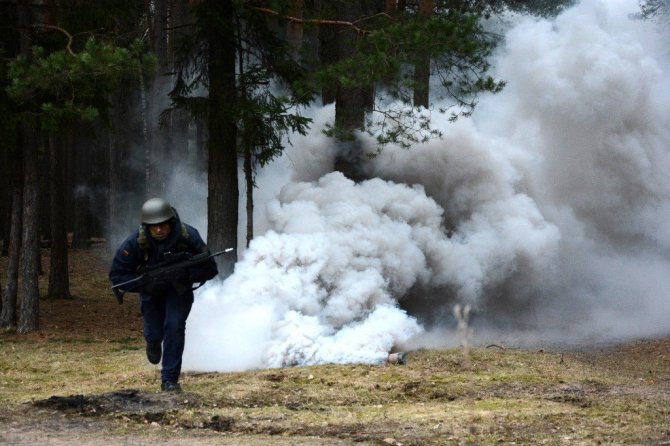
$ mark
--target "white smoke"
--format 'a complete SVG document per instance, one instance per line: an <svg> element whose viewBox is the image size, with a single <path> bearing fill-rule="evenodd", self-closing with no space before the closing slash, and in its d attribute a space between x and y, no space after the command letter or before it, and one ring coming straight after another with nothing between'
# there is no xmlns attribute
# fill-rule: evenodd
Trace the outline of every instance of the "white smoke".
<svg viewBox="0 0 670 446"><path fill-rule="evenodd" d="M473 117L455 123L437 122L445 137L407 150L389 146L365 167L373 179L356 184L332 170L333 144L320 133L318 124L332 118L333 107L313 111L316 124L310 135L292 137L294 146L269 175L258 179L262 189L284 182L279 195L270 202L258 226L268 231L256 238L236 266L235 273L222 284L210 284L197 296L187 330L185 369L228 370L335 362L381 363L393 347L411 348L421 345L452 345L457 341L438 329L455 325L450 310L458 301L473 305L476 337L505 336L514 331L535 339L550 339L570 333L570 341L589 336L600 340L670 332L669 280L670 258L670 126L666 125L669 108L667 33L652 23L630 19L638 7L637 1L584 1L552 21L518 17L496 60L495 75L509 82L502 94L483 98Z"/></svg>

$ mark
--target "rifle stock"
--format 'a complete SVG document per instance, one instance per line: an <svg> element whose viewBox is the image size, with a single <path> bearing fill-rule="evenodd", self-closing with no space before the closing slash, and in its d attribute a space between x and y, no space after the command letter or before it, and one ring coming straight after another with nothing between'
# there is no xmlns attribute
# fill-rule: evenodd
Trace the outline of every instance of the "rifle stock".
<svg viewBox="0 0 670 446"><path fill-rule="evenodd" d="M201 264L220 255L231 252L235 249L233 248L229 248L215 253L203 253L192 256L187 253L180 253L169 256L163 261L147 269L144 273L137 277L128 281L113 285L111 288L119 304L123 304L123 297L126 292L131 292L154 281L175 279L177 273L187 268Z"/></svg>

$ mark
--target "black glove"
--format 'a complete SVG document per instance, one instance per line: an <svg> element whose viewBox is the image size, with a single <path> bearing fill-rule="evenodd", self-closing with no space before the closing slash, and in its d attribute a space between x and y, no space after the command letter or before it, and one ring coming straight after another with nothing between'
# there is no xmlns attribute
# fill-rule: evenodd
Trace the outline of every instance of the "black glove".
<svg viewBox="0 0 670 446"><path fill-rule="evenodd" d="M166 281L162 280L155 280L143 286L143 293L155 297L159 297L163 296L167 294L170 288L170 284Z"/></svg>
<svg viewBox="0 0 670 446"><path fill-rule="evenodd" d="M203 283L211 279L216 276L217 272L215 267L210 267L207 266L203 267L194 267L190 268L189 273L189 278L192 283Z"/></svg>
<svg viewBox="0 0 670 446"><path fill-rule="evenodd" d="M174 282L177 283L181 285L187 286L190 288L191 283L188 270L184 269L175 273Z"/></svg>

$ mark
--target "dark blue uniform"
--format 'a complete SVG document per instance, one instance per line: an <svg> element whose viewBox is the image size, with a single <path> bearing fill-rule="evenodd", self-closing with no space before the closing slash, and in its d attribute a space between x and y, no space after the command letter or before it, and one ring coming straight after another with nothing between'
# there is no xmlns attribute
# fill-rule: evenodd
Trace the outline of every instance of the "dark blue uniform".
<svg viewBox="0 0 670 446"><path fill-rule="evenodd" d="M217 275L218 271L214 259L208 262L191 268L178 277L180 294L172 284L166 283L146 289L139 289L144 330L144 337L148 344L163 344L161 378L163 383L177 383L180 375L184 345L186 320L190 312L194 297L193 298L192 283L203 283ZM118 250L113 260L109 275L112 284L118 284L138 277L146 267L160 262L166 253L188 252L195 255L209 250L196 229L181 222L175 211L175 218L171 220L171 231L165 240L159 241L152 238L146 225L143 225L126 239Z"/></svg>

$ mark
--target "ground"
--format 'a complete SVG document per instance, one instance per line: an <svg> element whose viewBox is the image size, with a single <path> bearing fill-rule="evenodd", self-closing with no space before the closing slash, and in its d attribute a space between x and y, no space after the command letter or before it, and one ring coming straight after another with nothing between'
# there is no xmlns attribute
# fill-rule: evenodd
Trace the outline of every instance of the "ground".
<svg viewBox="0 0 670 446"><path fill-rule="evenodd" d="M129 296L124 305L118 305L110 292L106 272L109 255L102 247L70 252L72 300L41 299L40 331L23 336L8 331L0 334L0 444L40 445L83 444L137 445L161 444L172 445L311 445L334 444L411 445L476 444L620 444L670 445L670 338L638 340L605 348L585 345L573 350L532 349L496 346L457 350L424 350L409 352L406 365L334 365L257 370L241 373L186 373L182 380L186 393L175 395L158 392L159 369L145 361L137 299ZM6 257L0 260L0 278L5 279ZM41 293L46 294L47 274L40 277ZM43 252L44 270L48 270L48 251Z"/></svg>

